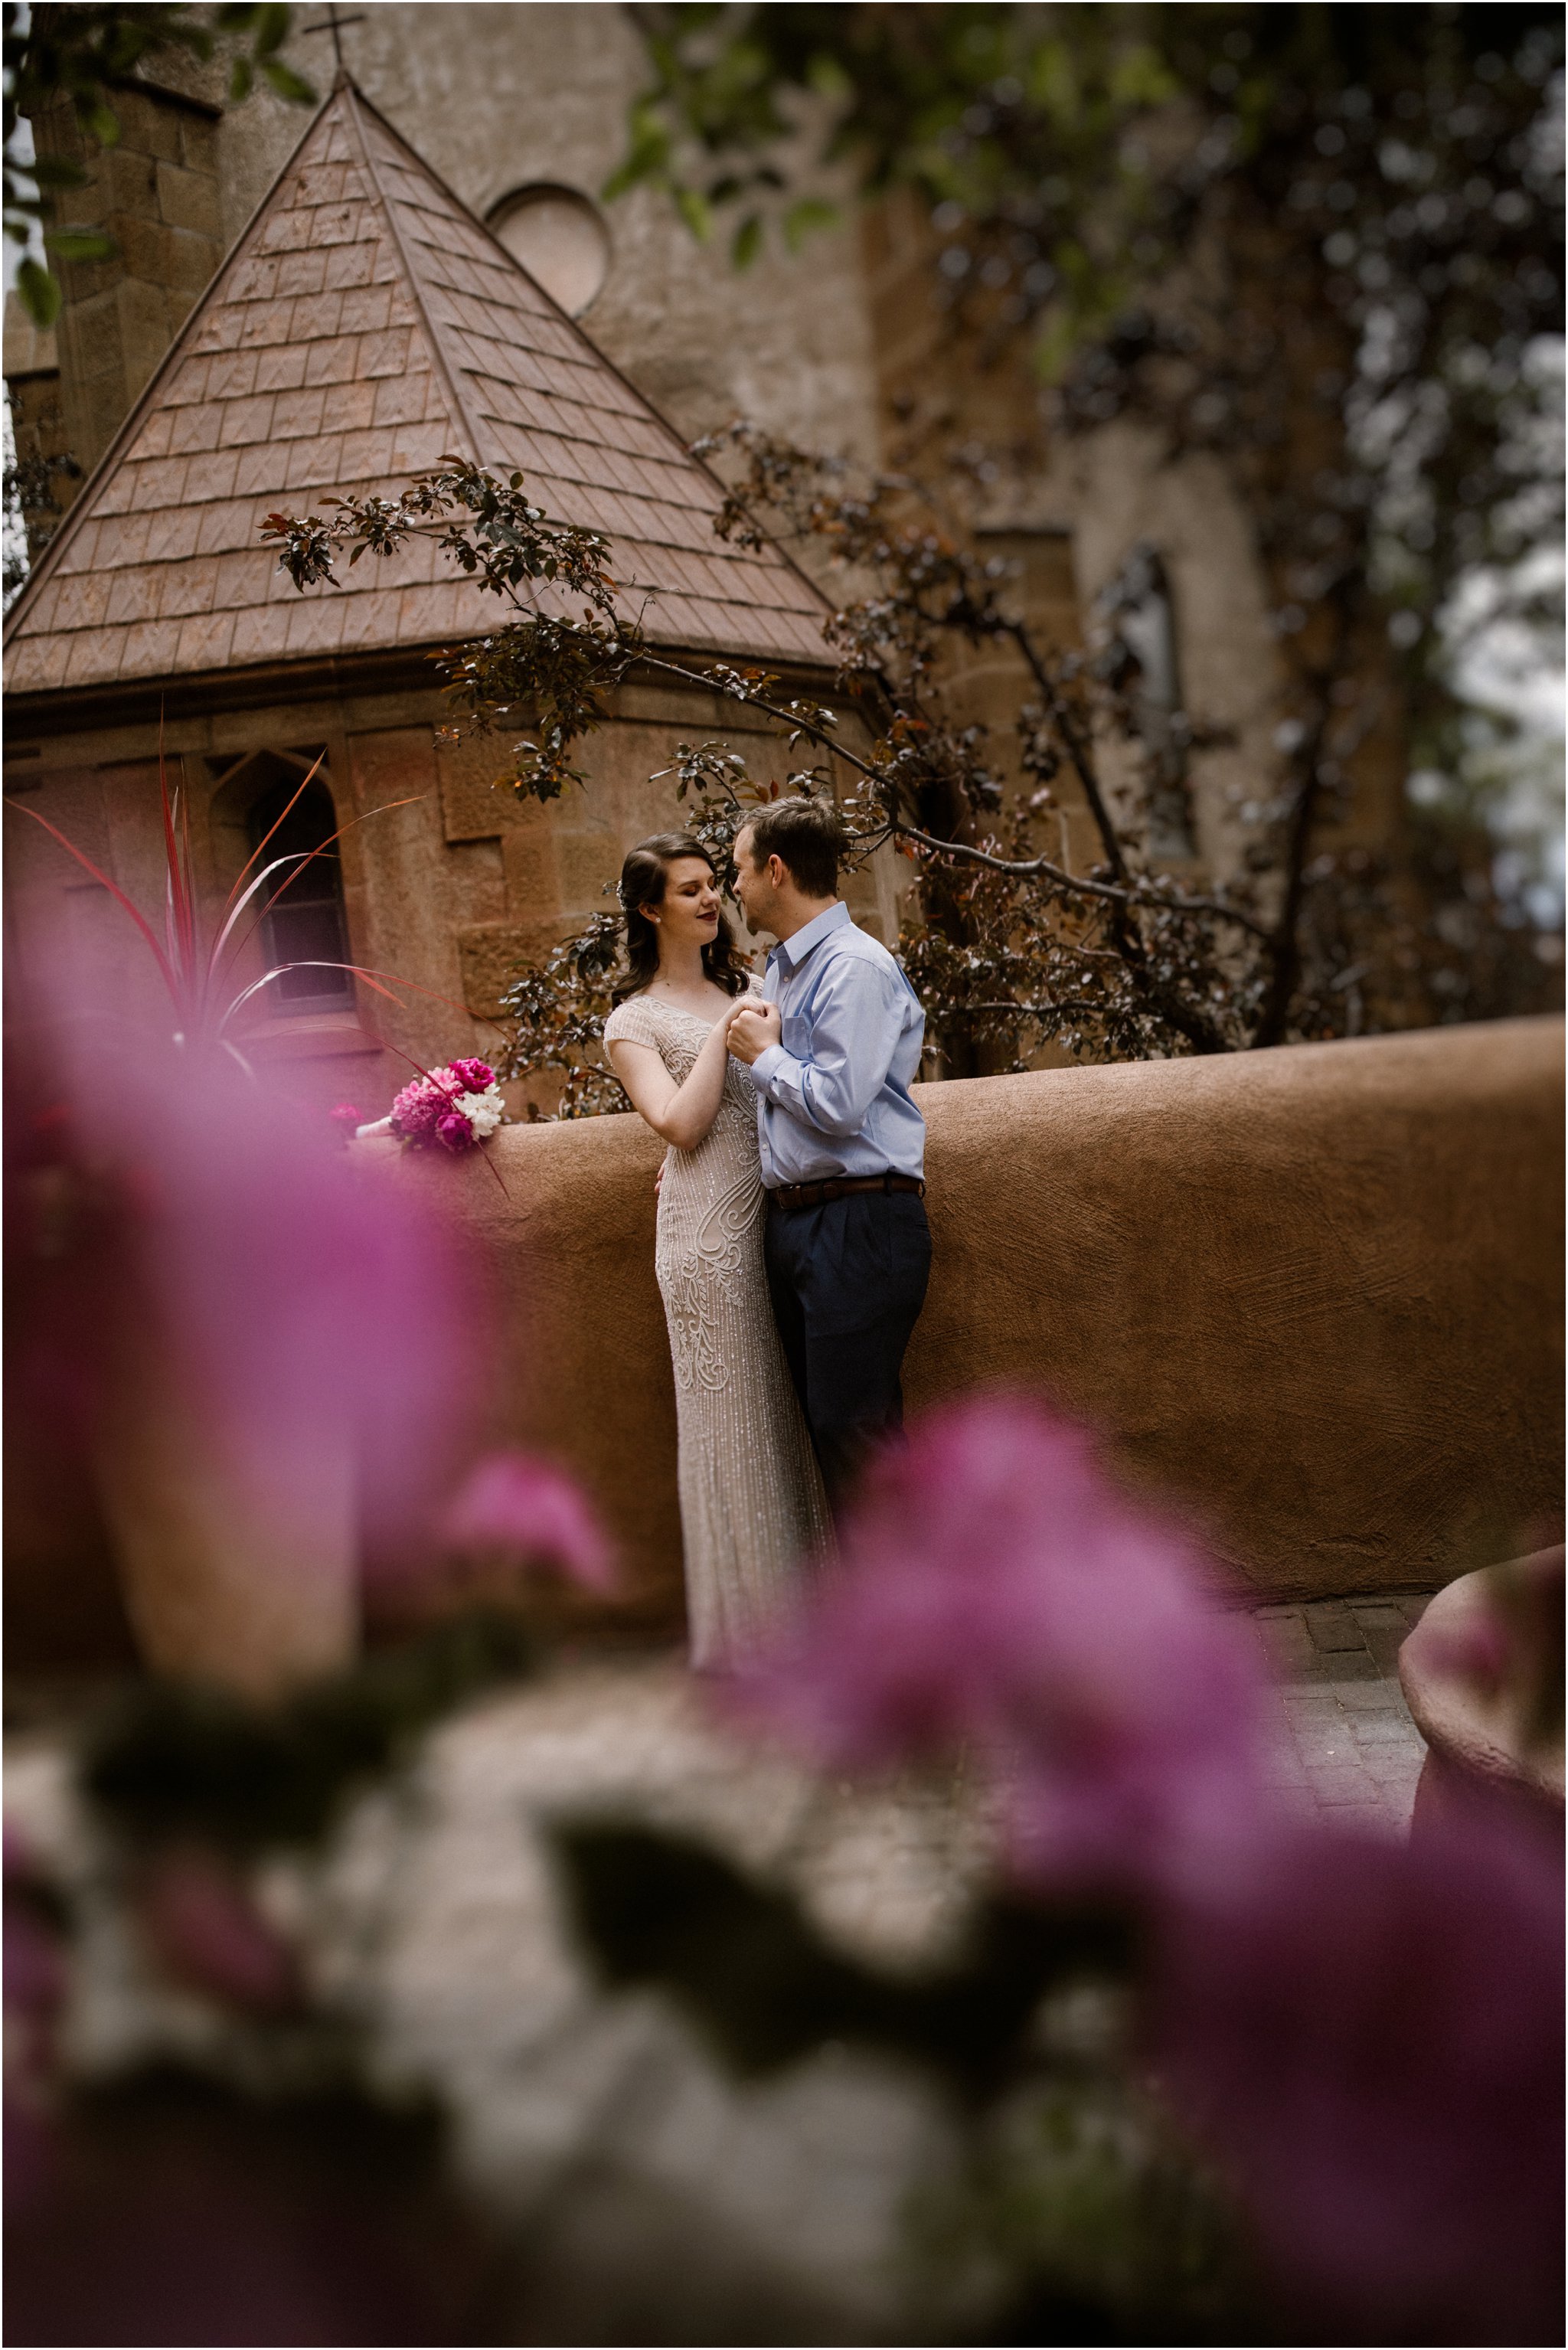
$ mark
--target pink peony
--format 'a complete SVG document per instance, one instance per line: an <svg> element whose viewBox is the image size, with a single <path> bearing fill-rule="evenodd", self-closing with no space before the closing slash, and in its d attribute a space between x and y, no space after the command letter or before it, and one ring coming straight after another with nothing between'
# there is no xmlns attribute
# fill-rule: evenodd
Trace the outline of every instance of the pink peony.
<svg viewBox="0 0 1568 2350"><path fill-rule="evenodd" d="M1207 1588L1213 1574L1184 1532L1130 1503L1097 1465L1087 1435L1035 1402L995 1398L947 1408L877 1461L844 1538L842 1571L823 1589L793 1648L750 1679L750 1704L838 1764L889 1763L930 1749L969 1750L1003 1790L1014 1863L1034 1882L1140 1884L1199 1872L1259 1827L1264 1686L1248 1629L1219 1610Z"/></svg>
<svg viewBox="0 0 1568 2350"><path fill-rule="evenodd" d="M428 1147L435 1144L453 1153L463 1153L476 1146L481 1137L457 1103L463 1094L482 1093L493 1083L493 1071L483 1061L468 1057L411 1082L397 1095L390 1115L391 1130L411 1144Z"/></svg>
<svg viewBox="0 0 1568 2350"><path fill-rule="evenodd" d="M444 1514L440 1531L451 1548L460 1553L500 1555L555 1571L585 1588L600 1592L612 1588L615 1579L611 1547L589 1504L575 1483L553 1465L514 1449L486 1456L472 1471Z"/></svg>
<svg viewBox="0 0 1568 2350"><path fill-rule="evenodd" d="M452 1108L452 1097L431 1079L421 1076L403 1087L395 1098L390 1114L391 1130L411 1143L429 1142L434 1139L438 1119Z"/></svg>

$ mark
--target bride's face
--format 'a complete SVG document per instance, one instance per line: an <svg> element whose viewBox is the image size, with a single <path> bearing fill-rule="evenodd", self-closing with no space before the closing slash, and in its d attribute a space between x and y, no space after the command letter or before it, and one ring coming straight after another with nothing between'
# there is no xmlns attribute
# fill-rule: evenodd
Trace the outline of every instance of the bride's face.
<svg viewBox="0 0 1568 2350"><path fill-rule="evenodd" d="M658 924L662 951L694 946L700 950L712 942L717 934L721 910L719 889L711 870L701 858L681 858L669 864L663 899L658 906L648 909L649 918Z"/></svg>

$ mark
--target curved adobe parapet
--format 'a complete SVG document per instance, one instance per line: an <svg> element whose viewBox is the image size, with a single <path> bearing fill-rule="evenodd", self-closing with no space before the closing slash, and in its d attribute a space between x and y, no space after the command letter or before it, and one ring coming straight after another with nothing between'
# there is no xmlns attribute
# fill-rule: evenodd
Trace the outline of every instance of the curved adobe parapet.
<svg viewBox="0 0 1568 2350"><path fill-rule="evenodd" d="M1562 1024L1527 1020L1241 1055L1049 1072L924 1087L935 1260L929 1300L906 1367L910 1406L988 1385L1037 1387L1103 1431L1127 1474L1199 1511L1223 1556L1261 1592L1295 1596L1440 1584L1559 1506L1560 1476ZM491 1148L508 1197L479 1165L404 1159L406 1173L490 1238L506 1300L511 1359L491 1432L550 1451L580 1473L626 1548L633 1616L672 1622L680 1607L673 1390L652 1262L658 1140L630 1116L504 1129Z"/></svg>

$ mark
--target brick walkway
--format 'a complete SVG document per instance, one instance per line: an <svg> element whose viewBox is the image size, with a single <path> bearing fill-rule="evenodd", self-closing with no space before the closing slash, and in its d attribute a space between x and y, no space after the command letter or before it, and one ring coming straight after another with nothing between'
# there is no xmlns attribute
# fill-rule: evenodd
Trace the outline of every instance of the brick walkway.
<svg viewBox="0 0 1568 2350"><path fill-rule="evenodd" d="M1399 1645L1419 1618L1430 1595L1398 1594L1255 1609L1252 1619L1280 1690L1279 1783L1336 1820L1406 1832L1426 1749L1398 1688L1396 1660Z"/></svg>

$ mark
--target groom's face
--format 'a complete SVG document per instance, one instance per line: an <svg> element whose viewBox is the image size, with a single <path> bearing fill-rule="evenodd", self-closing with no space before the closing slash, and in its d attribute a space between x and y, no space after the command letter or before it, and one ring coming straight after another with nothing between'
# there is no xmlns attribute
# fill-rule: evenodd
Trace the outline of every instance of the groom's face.
<svg viewBox="0 0 1568 2350"><path fill-rule="evenodd" d="M732 848L736 872L735 893L744 913L748 927L753 933L765 932L777 935L771 917L777 911L778 892L770 871L776 859L759 865L753 856L753 837L750 827L744 827L737 837Z"/></svg>

